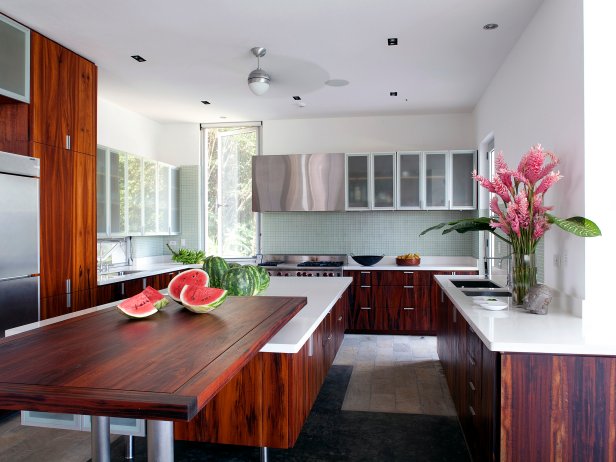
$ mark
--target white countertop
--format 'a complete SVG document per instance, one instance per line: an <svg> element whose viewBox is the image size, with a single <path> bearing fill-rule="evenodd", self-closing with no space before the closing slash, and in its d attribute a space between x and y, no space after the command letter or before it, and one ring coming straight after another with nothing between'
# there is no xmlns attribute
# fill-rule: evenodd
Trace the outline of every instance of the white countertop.
<svg viewBox="0 0 616 462"><path fill-rule="evenodd" d="M371 266L364 266L357 263L349 256L347 265L342 268L345 270L353 271L362 270L390 270L445 271L478 271L478 259L471 257L430 256L422 256L419 266L402 266L396 265L396 256L384 256L382 260L376 264Z"/></svg>
<svg viewBox="0 0 616 462"><path fill-rule="evenodd" d="M97 274L97 285L99 286L131 280L170 272L177 271L182 271L193 268L202 268L204 264L192 264L188 265L172 262L161 262L159 263L140 263L129 266L115 267L110 268L108 272L110 275L102 274ZM122 271L130 271L133 273L120 276L113 276L111 274Z"/></svg>
<svg viewBox="0 0 616 462"><path fill-rule="evenodd" d="M449 281L457 279L481 279L480 277L458 276L445 276L435 276L437 283L442 287L459 311L490 351L509 352L566 354L616 355L616 335L609 336L604 333L588 328L588 323L584 324L584 319L574 314L574 301L567 297L556 295L549 306L547 315L540 315L529 313L521 309L509 307L501 311L489 311L475 304L472 297L466 295ZM504 302L510 299L501 298Z"/></svg>
<svg viewBox="0 0 616 462"><path fill-rule="evenodd" d="M330 310L352 282L352 278L343 277L333 278L324 278L272 277L270 287L259 296L307 296L307 305L289 321L260 351L264 352L287 353L297 353L306 342ZM10 329L6 331L6 336L14 335L26 331L104 309L113 308L121 301L118 301L95 307ZM162 293L168 293L163 289Z"/></svg>

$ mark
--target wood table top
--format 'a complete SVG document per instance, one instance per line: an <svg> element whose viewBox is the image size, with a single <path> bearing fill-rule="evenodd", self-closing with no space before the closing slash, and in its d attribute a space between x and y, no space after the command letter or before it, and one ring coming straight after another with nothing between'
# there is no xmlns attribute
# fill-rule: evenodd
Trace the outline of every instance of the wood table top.
<svg viewBox="0 0 616 462"><path fill-rule="evenodd" d="M173 301L161 312L142 320L130 320L114 308L98 311L0 340L0 409L29 410L165 420L190 420L261 348L287 322L306 304L306 297L229 297L220 307L208 314L194 314Z"/></svg>

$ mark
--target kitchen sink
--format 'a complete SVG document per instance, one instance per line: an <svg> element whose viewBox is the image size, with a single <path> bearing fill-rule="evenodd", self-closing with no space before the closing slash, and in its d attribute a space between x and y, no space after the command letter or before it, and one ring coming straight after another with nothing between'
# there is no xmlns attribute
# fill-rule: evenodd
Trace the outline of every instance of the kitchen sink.
<svg viewBox="0 0 616 462"><path fill-rule="evenodd" d="M482 296L505 297L510 297L513 295L508 291L500 288L498 289L486 289L466 290L462 290L463 293L468 296Z"/></svg>
<svg viewBox="0 0 616 462"><path fill-rule="evenodd" d="M502 288L491 281L486 279L482 280L478 279L474 279L472 280L453 280L451 281L454 286L460 288Z"/></svg>
<svg viewBox="0 0 616 462"><path fill-rule="evenodd" d="M123 276L133 274L140 273L144 271L142 270L120 270L122 271L113 272L103 273L99 275L101 277L110 278Z"/></svg>

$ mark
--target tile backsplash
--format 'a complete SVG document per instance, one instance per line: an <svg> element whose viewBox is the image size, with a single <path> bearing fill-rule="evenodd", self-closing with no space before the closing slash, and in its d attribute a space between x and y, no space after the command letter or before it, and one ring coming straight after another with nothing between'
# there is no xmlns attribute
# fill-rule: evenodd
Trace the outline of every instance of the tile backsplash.
<svg viewBox="0 0 616 462"><path fill-rule="evenodd" d="M440 231L434 231L420 237L420 232L439 223L477 216L475 211L372 211L370 212L270 212L262 214L262 253L281 254L290 253L340 253L397 255L402 253L415 252L423 255L438 256L478 256L478 237L476 233L440 235Z"/></svg>

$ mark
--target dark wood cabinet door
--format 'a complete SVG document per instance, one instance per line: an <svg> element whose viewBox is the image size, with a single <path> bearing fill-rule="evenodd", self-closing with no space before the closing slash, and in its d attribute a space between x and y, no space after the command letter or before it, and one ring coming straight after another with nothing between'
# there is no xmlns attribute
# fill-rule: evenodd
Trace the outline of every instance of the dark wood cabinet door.
<svg viewBox="0 0 616 462"><path fill-rule="evenodd" d="M77 55L73 55L71 59L71 68L70 72L73 82L73 93L72 97L74 109L70 133L71 135L71 149L75 151L93 156L96 156L96 123L97 93L97 68L93 63Z"/></svg>
<svg viewBox="0 0 616 462"><path fill-rule="evenodd" d="M70 74L74 53L32 30L31 35L31 93L30 116L30 137L33 142L66 149L66 136L70 134L74 110L73 91L73 80Z"/></svg>
<svg viewBox="0 0 616 462"><path fill-rule="evenodd" d="M375 321L376 315L376 311L373 305L372 288L370 287L353 287L350 310L350 317L349 321L351 330L374 330L376 325Z"/></svg>
<svg viewBox="0 0 616 462"><path fill-rule="evenodd" d="M124 284L123 289L124 289L121 298L128 298L138 294L146 288L147 284L147 278L140 278L126 281L120 284Z"/></svg>
<svg viewBox="0 0 616 462"><path fill-rule="evenodd" d="M121 293L121 283L116 283L114 284L108 284L97 287L97 294L96 301L97 305L107 304L118 300L122 298Z"/></svg>
<svg viewBox="0 0 616 462"><path fill-rule="evenodd" d="M71 152L73 163L72 228L72 291L88 290L96 288L97 282L96 257L96 239L97 235L96 222L96 157L77 152Z"/></svg>
<svg viewBox="0 0 616 462"><path fill-rule="evenodd" d="M40 260L41 282L41 298L46 298L61 295L72 291L71 286L72 268L73 249L72 242L73 159L69 151L40 144L33 143L33 156L40 158L41 175L40 180Z"/></svg>

